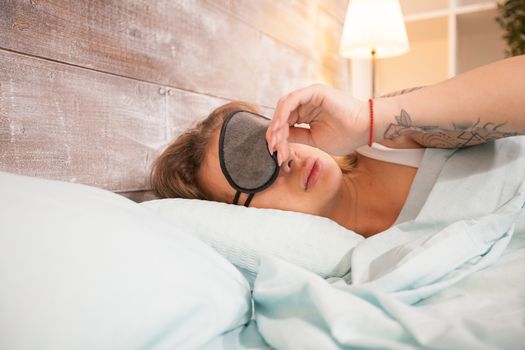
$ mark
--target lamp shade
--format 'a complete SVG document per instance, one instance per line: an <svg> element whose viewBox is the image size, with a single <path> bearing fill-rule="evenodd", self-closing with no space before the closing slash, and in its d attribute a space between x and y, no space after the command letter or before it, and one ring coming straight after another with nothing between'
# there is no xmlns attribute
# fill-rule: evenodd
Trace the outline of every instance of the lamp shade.
<svg viewBox="0 0 525 350"><path fill-rule="evenodd" d="M340 47L340 54L345 57L362 58L369 58L373 48L377 58L385 57L401 55L409 51L409 44L401 10L398 0L350 0L346 15Z"/></svg>

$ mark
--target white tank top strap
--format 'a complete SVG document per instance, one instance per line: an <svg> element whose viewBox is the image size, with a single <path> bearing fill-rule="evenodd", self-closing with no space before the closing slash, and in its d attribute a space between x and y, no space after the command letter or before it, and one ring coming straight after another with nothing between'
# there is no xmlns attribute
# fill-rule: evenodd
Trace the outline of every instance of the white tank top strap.
<svg viewBox="0 0 525 350"><path fill-rule="evenodd" d="M356 151L364 156L382 161L404 165L413 167L418 168L426 148L402 149L390 148L383 145L377 143L373 143L371 147L367 145L357 148Z"/></svg>

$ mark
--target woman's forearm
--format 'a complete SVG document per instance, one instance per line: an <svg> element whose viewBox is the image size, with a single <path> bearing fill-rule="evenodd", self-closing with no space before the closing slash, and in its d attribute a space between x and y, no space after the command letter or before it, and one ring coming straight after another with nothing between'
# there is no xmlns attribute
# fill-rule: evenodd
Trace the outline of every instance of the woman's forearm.
<svg viewBox="0 0 525 350"><path fill-rule="evenodd" d="M383 139L392 140L400 136L407 136L424 147L452 148L469 146L504 137L525 134L525 56L519 56L487 65L462 74L438 84L422 88L403 95L377 99L374 104L376 117L375 139L379 140Z"/></svg>

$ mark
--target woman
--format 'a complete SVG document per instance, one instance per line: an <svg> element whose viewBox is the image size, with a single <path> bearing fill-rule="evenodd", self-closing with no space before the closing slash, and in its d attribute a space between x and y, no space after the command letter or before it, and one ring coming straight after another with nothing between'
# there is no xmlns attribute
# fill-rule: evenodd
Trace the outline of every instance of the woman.
<svg viewBox="0 0 525 350"><path fill-rule="evenodd" d="M281 168L274 182L254 196L249 206L297 211L326 217L366 237L382 232L394 224L406 200L422 154L421 149L426 147L457 148L470 146L505 137L525 134L525 55L501 61L473 70L441 83L396 96L380 98L367 102L357 100L347 94L321 85L315 85L292 92L279 100L272 120L265 134L270 153L277 152L277 161ZM223 121L237 109L256 112L252 106L241 103L231 103L214 110L208 118L181 136L161 154L154 164L151 177L153 187L161 197L175 197L196 198L232 203L237 191L232 186L221 167L219 156L219 141ZM377 155L377 151L397 153L401 160L389 160ZM242 193L239 199L243 204L249 195ZM310 128L295 127L299 123L308 124ZM348 155L336 160L331 155Z"/></svg>

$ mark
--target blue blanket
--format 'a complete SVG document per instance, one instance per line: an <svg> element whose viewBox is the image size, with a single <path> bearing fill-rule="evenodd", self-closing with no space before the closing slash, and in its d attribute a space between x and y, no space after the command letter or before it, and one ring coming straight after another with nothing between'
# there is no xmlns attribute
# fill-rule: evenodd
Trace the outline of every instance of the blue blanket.
<svg viewBox="0 0 525 350"><path fill-rule="evenodd" d="M523 209L525 202L525 137L512 137L461 150L427 149L402 211L395 225L386 231L363 241L353 250L351 270L345 277L325 280L305 270L273 257L263 259L254 289L255 307L258 329L268 343L277 349L338 349L371 348L406 349L523 349L525 345L525 215Z"/></svg>

